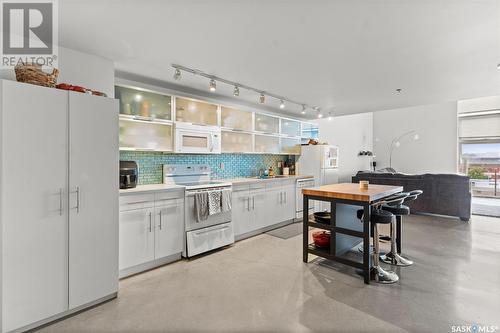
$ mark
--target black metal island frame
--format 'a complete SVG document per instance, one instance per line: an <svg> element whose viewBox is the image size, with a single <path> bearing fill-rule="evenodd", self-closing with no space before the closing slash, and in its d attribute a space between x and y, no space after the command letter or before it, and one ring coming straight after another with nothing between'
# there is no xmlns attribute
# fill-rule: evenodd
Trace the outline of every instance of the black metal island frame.
<svg viewBox="0 0 500 333"><path fill-rule="evenodd" d="M303 199L303 262L308 263L308 254L311 254L363 270L364 282L369 285L371 265L369 248L371 235L370 216L371 208L373 204L389 196L403 191L403 187L399 186L374 185L370 184L368 189L360 189L358 183L341 183L306 189L302 189ZM309 219L309 200L316 200L330 203L330 224L319 223ZM309 227L317 228L330 231L331 235L329 248L321 248L309 243ZM363 262L354 261L341 256L363 240ZM361 207L364 211L362 224L357 217L356 213Z"/></svg>

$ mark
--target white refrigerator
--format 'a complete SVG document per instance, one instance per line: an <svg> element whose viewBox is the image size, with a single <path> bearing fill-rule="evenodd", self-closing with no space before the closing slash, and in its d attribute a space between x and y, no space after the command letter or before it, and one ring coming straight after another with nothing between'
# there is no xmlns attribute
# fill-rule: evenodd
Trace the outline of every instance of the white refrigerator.
<svg viewBox="0 0 500 333"><path fill-rule="evenodd" d="M297 161L296 167L299 175L313 175L316 181L315 186L318 186L338 183L339 151L338 146L326 145L309 145L301 147L301 154ZM314 211L320 211L329 210L329 203L314 201Z"/></svg>

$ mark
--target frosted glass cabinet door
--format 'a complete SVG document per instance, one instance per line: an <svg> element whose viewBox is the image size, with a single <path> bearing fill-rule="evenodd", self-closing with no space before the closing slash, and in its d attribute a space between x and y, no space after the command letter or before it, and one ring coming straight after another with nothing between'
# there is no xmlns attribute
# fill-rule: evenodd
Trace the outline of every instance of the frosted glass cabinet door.
<svg viewBox="0 0 500 333"><path fill-rule="evenodd" d="M274 117L256 113L255 116L255 130L257 131L274 134L278 134L279 132L279 118Z"/></svg>
<svg viewBox="0 0 500 333"><path fill-rule="evenodd" d="M247 133L238 133L226 131L222 131L222 152L233 152L248 153L253 152L252 141L252 135Z"/></svg>
<svg viewBox="0 0 500 333"><path fill-rule="evenodd" d="M130 120L124 119L120 119L120 149L124 150L128 149L143 150L168 151L172 151L172 125L168 124L156 123Z"/></svg>
<svg viewBox="0 0 500 333"><path fill-rule="evenodd" d="M281 153L286 154L296 155L300 155L301 149L300 151L300 146L301 142L300 138L281 138Z"/></svg>
<svg viewBox="0 0 500 333"><path fill-rule="evenodd" d="M221 126L226 128L237 129L247 131L252 131L252 113L226 107L221 107Z"/></svg>
<svg viewBox="0 0 500 333"><path fill-rule="evenodd" d="M262 135L255 135L255 152L268 153L279 153L279 137L268 136Z"/></svg>
<svg viewBox="0 0 500 333"><path fill-rule="evenodd" d="M121 115L133 117L141 119L158 120L172 120L171 109L171 97L169 96L151 92L117 86L115 88L115 98L120 99L120 106L119 110Z"/></svg>
<svg viewBox="0 0 500 333"><path fill-rule="evenodd" d="M300 122L292 120L286 119L281 119L281 134L298 137L301 136Z"/></svg>
<svg viewBox="0 0 500 333"><path fill-rule="evenodd" d="M176 98L176 121L186 122L195 124L217 126L218 124L218 107L217 105L191 100L180 98Z"/></svg>

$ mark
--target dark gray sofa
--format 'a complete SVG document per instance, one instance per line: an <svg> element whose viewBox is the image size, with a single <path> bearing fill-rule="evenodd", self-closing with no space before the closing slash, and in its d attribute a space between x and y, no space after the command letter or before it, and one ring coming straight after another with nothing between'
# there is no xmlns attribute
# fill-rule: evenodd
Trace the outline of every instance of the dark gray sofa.
<svg viewBox="0 0 500 333"><path fill-rule="evenodd" d="M368 180L371 184L392 185L396 185L403 186L405 192L418 189L423 190L423 194L416 200L408 203L412 211L417 212L453 216L458 217L464 221L468 221L471 216L471 200L470 179L468 176L455 174L432 174L412 175L397 173L387 173L359 171L356 175L352 177L352 182L358 183L361 180Z"/></svg>

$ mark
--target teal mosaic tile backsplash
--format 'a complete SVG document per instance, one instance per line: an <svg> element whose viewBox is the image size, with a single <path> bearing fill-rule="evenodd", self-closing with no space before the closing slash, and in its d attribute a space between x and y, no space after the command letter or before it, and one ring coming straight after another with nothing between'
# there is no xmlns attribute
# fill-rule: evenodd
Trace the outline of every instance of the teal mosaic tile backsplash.
<svg viewBox="0 0 500 333"><path fill-rule="evenodd" d="M138 164L139 180L139 184L157 184L163 182L162 175L162 164L207 164L211 167L212 173L212 178L217 179L245 177L254 176L258 175L259 169L269 168L271 165L276 171L278 166L278 162L287 160L291 156L281 155L257 154L220 154L214 155L192 154L167 154L154 152L120 151L120 160L125 160L134 161ZM222 162L224 165L224 169L219 168Z"/></svg>

